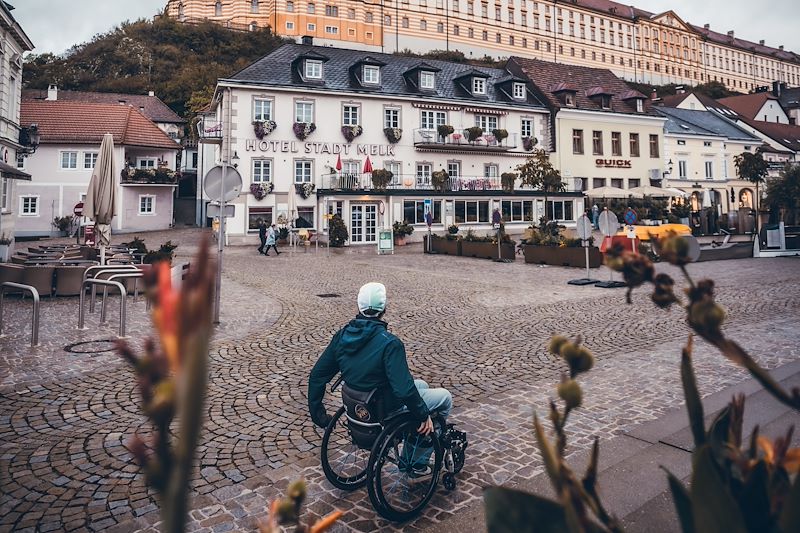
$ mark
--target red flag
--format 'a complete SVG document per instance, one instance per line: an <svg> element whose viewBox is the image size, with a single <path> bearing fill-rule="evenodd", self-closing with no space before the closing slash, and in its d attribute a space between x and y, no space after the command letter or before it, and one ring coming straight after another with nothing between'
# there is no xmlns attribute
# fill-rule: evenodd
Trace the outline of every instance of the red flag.
<svg viewBox="0 0 800 533"><path fill-rule="evenodd" d="M335 167L337 171L341 171L342 169L341 155L339 153L338 157L337 162Z"/></svg>
<svg viewBox="0 0 800 533"><path fill-rule="evenodd" d="M363 170L363 173L370 173L374 170L373 169L369 156L368 156L365 162Z"/></svg>

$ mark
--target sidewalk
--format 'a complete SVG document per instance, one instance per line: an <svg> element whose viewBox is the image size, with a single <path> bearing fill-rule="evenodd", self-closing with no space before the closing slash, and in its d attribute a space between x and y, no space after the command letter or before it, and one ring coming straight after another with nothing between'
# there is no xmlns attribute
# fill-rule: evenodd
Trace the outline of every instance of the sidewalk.
<svg viewBox="0 0 800 533"><path fill-rule="evenodd" d="M685 408L672 411L657 420L639 425L623 435L601 443L598 485L603 503L610 512L620 518L626 531L632 533L680 531L663 467L670 471L688 485L691 474L691 455L693 440ZM741 393L746 395L743 435L749 435L757 423L760 427L760 433L771 438L784 434L789 425L800 425L800 415L775 400L753 379L749 379L704 398L707 427L719 411L725 407L734 394ZM476 523L486 530L482 502L461 511L453 517L425 530L431 533L459 531L476 531ZM772 376L787 390L800 386L800 361L795 361L771 371ZM553 497L550 482L545 473L512 486L522 490ZM570 457L568 461L573 470L579 473L584 471L588 461L588 452L581 452ZM800 435L795 431L792 447L800 445Z"/></svg>

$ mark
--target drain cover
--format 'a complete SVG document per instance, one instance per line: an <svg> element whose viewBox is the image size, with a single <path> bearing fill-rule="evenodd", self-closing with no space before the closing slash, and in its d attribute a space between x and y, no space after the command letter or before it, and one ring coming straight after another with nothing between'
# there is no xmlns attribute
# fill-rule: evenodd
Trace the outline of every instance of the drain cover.
<svg viewBox="0 0 800 533"><path fill-rule="evenodd" d="M107 352L114 350L115 345L113 339L104 339L100 340L95 340L79 342L65 346L64 350L69 353L78 354L91 354Z"/></svg>
<svg viewBox="0 0 800 533"><path fill-rule="evenodd" d="M325 293L323 294L317 294L318 297L323 298L337 298L342 296L340 294L332 293Z"/></svg>

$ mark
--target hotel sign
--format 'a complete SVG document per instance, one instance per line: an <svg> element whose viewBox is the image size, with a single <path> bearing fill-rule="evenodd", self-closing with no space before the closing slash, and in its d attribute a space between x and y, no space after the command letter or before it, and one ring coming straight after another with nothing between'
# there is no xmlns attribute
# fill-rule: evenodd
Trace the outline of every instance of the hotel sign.
<svg viewBox="0 0 800 533"><path fill-rule="evenodd" d="M395 146L380 144L354 144L318 142L282 141L278 140L273 141L249 139L245 141L245 150L249 152L257 152L317 154L331 154L373 156L395 156Z"/></svg>
<svg viewBox="0 0 800 533"><path fill-rule="evenodd" d="M614 159L596 159L595 162L596 166L602 168L613 168L628 169L632 168L631 160Z"/></svg>

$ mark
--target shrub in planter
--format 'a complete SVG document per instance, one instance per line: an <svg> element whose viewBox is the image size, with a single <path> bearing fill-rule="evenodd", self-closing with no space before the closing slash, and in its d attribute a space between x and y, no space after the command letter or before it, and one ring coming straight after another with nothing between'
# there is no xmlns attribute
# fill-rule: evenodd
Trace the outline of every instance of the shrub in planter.
<svg viewBox="0 0 800 533"><path fill-rule="evenodd" d="M341 127L341 131L344 137L348 143L352 142L356 137L360 136L363 132L363 128L359 125L345 125Z"/></svg>
<svg viewBox="0 0 800 533"><path fill-rule="evenodd" d="M400 245L405 245L405 237L412 234L414 230L413 226L409 225L406 221L401 222L397 221L393 224L393 235L395 240L395 244Z"/></svg>
<svg viewBox="0 0 800 533"><path fill-rule="evenodd" d="M313 123L295 122L293 125L293 131L296 137L300 140L305 140L309 135L315 131L316 125Z"/></svg>
<svg viewBox="0 0 800 533"><path fill-rule="evenodd" d="M454 128L450 125L445 124L443 125L439 125L437 128L437 132L439 136L443 141L445 137L446 137L454 132Z"/></svg>
<svg viewBox="0 0 800 533"><path fill-rule="evenodd" d="M289 235L289 229L285 226L281 226L278 231L278 242L284 244L287 242Z"/></svg>
<svg viewBox="0 0 800 533"><path fill-rule="evenodd" d="M676 217L681 218L685 218L689 217L690 213L690 206L687 204L679 204L672 206L671 213Z"/></svg>
<svg viewBox="0 0 800 533"><path fill-rule="evenodd" d="M402 128L385 128L384 133L387 139L391 144L395 144L401 140L402 134Z"/></svg>
<svg viewBox="0 0 800 533"><path fill-rule="evenodd" d="M499 143L503 143L501 142L509 136L508 131L504 129L494 129L493 128L492 133L497 141Z"/></svg>
<svg viewBox="0 0 800 533"><path fill-rule="evenodd" d="M335 247L342 247L349 238L348 230L341 216L337 214L329 221L329 245Z"/></svg>
<svg viewBox="0 0 800 533"><path fill-rule="evenodd" d="M384 169L375 169L372 173L371 177L373 188L379 190L384 190L388 185L391 181L393 177L393 173L391 171Z"/></svg>
<svg viewBox="0 0 800 533"><path fill-rule="evenodd" d="M158 250L149 250L143 259L143 262L150 264L162 261L171 262L174 257L174 250L179 246L172 244L171 240L166 242L167 243L162 244Z"/></svg>
<svg viewBox="0 0 800 533"><path fill-rule="evenodd" d="M523 150L528 152L533 151L534 147L538 144L538 139L531 137L525 137L521 138Z"/></svg>
<svg viewBox="0 0 800 533"><path fill-rule="evenodd" d="M448 232L450 235L454 235L458 233L459 229L459 227L455 224L451 224L453 225L448 226Z"/></svg>
<svg viewBox="0 0 800 533"><path fill-rule="evenodd" d="M275 130L277 126L276 122L271 120L267 120L265 121L255 121L251 124L253 124L254 133L259 140L261 140Z"/></svg>
<svg viewBox="0 0 800 533"><path fill-rule="evenodd" d="M74 218L71 214L63 217L55 217L53 221L53 225L58 228L58 229L62 234L67 235L69 234L73 224Z"/></svg>
<svg viewBox="0 0 800 533"><path fill-rule="evenodd" d="M434 234L432 234L430 250L435 253L458 256L462 255L461 252L461 239L454 235L448 234L444 237ZM427 234L424 238L426 246L425 245L425 250L429 249L427 245Z"/></svg>
<svg viewBox="0 0 800 533"><path fill-rule="evenodd" d="M473 126L464 130L464 134L467 138L469 142L474 142L478 140L482 136L484 132L483 128L477 126Z"/></svg>
<svg viewBox="0 0 800 533"><path fill-rule="evenodd" d="M515 182L517 178L517 174L512 172L505 172L501 174L501 181L502 189L507 192L514 190L515 186Z"/></svg>
<svg viewBox="0 0 800 533"><path fill-rule="evenodd" d="M449 175L447 171L442 169L432 172L431 177L431 182L435 190L442 192L447 190Z"/></svg>
<svg viewBox="0 0 800 533"><path fill-rule="evenodd" d="M148 250L145 244L144 240L138 237L134 237L134 239L128 243L124 243L124 245L135 253L147 254Z"/></svg>

